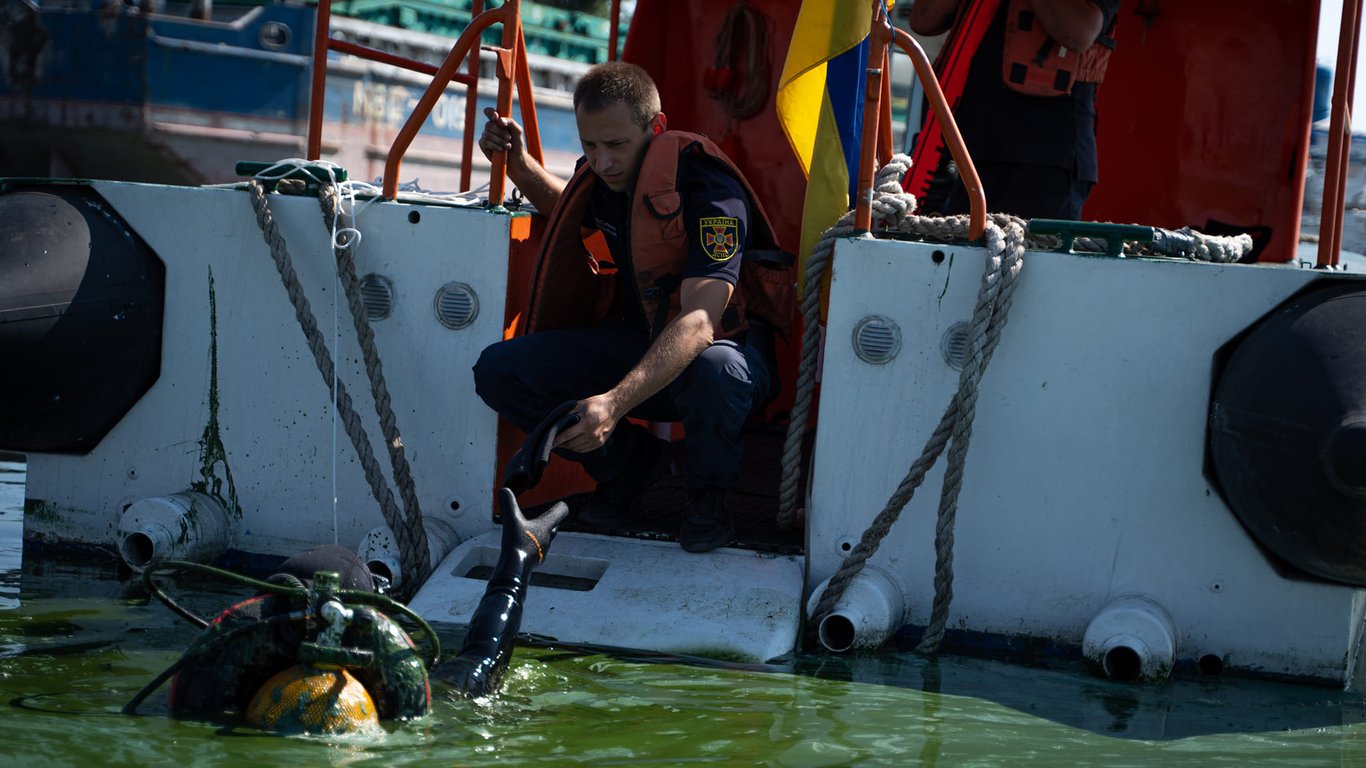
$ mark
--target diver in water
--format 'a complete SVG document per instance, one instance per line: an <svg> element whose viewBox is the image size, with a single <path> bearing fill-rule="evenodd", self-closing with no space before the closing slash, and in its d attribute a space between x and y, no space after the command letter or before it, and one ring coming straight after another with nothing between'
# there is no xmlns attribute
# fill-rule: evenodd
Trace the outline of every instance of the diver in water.
<svg viewBox="0 0 1366 768"><path fill-rule="evenodd" d="M431 708L431 678L446 683L456 697L477 698L495 692L511 659L532 571L541 563L569 509L562 501L530 520L523 514L511 489L503 487L497 495L503 518L501 554L484 594L471 617L460 652L428 669L407 633L363 598L376 589L372 575L357 554L337 545L318 546L287 559L270 580L280 591L265 591L226 610L209 625L173 669L168 704L171 716L201 718L233 713L262 728L285 733L310 732L344 733L377 727L381 721L423 717ZM165 673L124 709L128 713L165 678ZM316 576L325 595L317 599Z"/></svg>
<svg viewBox="0 0 1366 768"><path fill-rule="evenodd" d="M167 704L173 717L209 717L228 712L243 714L255 725L283 732L316 731L339 733L376 725L383 720L420 717L430 711L430 678L449 684L453 695L477 699L497 689L511 658L532 573L540 565L569 509L562 501L530 519L523 514L514 493L536 485L545 467L557 432L578 420L570 400L551 412L510 463L497 499L502 516L501 554L458 653L428 669L410 637L375 606L407 612L405 607L376 594L375 578L357 554L337 545L317 546L287 559L269 581L277 590L263 589L259 594L227 609L212 622L196 621L207 628L175 665L140 693L123 711L129 712L174 671Z"/></svg>

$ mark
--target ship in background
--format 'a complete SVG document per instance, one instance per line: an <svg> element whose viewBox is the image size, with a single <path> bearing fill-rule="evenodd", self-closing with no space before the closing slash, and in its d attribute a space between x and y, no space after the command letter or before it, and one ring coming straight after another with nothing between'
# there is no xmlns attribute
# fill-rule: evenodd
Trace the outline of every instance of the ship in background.
<svg viewBox="0 0 1366 768"><path fill-rule="evenodd" d="M234 162L244 159L302 157L309 113L310 73L316 6L308 3L205 0L148 4L94 1L0 0L0 176L71 177L166 183L202 184L235 181ZM426 75L332 51L326 80L322 155L364 181L381 176L389 145L430 79ZM578 153L569 91L587 66L608 59L609 20L527 3L524 15L529 67L537 92L540 134L549 167L567 175ZM372 47L412 61L438 65L472 17L472 0L444 0L419 4L389 0L356 0L335 3L331 38ZM430 190L457 189L465 123L465 88L455 83L437 103L407 157L404 183ZM495 103L494 55L481 55L478 109ZM487 163L475 152L473 175L487 177Z"/></svg>
<svg viewBox="0 0 1366 768"><path fill-rule="evenodd" d="M309 71L316 5L288 0L193 0L189 2L117 2L109 0L0 0L0 176L71 177L195 184L234 182L236 160L303 156L309 100ZM389 146L429 80L426 75L332 51L326 82L322 157L347 169L353 178L372 180L381 176ZM523 17L530 72L537 91L539 130L549 168L567 176L579 154L569 92L587 66L609 59L610 20L526 2ZM473 0L349 0L335 3L330 36L431 65L438 64L474 15ZM465 114L465 89L454 83L434 108L405 161L408 188L458 190ZM1344 266L1356 272L1366 267L1366 135L1353 140L1343 234ZM909 151L925 107L908 58L894 50L890 93L894 145ZM1327 125L1316 124L1311 136L1302 232L1304 259L1313 261L1320 212ZM493 55L481 56L478 110L494 104ZM1320 65L1315 91L1315 120L1326 118L1330 69ZM487 181L488 165L474 152L471 172L475 187ZM933 58L943 36L919 39ZM904 28L904 13L897 10L894 21Z"/></svg>

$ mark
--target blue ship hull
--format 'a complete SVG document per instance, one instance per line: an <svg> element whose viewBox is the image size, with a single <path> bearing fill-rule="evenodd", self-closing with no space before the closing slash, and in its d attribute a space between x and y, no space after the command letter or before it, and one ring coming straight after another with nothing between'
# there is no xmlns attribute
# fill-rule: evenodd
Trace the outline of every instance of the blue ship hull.
<svg viewBox="0 0 1366 768"><path fill-rule="evenodd" d="M212 21L190 18L188 5L168 5L163 13L148 13L126 6L106 10L93 5L56 8L32 6L22 0L3 0L0 29L0 176L71 176L147 182L203 184L232 181L235 160L270 160L303 156L308 115L314 8L287 4L217 7ZM324 100L324 157L347 167L355 178L370 179L380 175L390 142L422 93L427 79L387 66L342 61L332 53ZM431 189L456 189L464 120L465 88L453 86L433 111L405 163L405 180ZM551 165L572 164L574 130L571 111L551 101L538 115ZM443 38L382 28L390 39L415 39L428 59L441 56ZM494 103L491 90L479 97L480 107Z"/></svg>

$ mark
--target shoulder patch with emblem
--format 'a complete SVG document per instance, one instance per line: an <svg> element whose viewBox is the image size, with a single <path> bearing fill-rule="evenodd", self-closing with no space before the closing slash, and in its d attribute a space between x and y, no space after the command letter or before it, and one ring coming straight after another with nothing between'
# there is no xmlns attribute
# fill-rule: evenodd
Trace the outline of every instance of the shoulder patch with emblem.
<svg viewBox="0 0 1366 768"><path fill-rule="evenodd" d="M739 223L736 217L701 217L700 222L700 240L703 252L711 259L718 262L728 261L737 253L739 245L738 239Z"/></svg>

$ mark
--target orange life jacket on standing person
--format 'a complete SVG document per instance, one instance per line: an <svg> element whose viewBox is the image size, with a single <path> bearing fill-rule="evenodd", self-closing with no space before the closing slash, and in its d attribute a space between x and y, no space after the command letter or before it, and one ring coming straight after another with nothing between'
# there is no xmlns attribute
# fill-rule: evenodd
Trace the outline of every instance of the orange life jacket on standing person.
<svg viewBox="0 0 1366 768"><path fill-rule="evenodd" d="M736 247L743 248L739 280L714 334L717 339L733 338L748 329L750 318L758 318L786 336L790 327L794 304L792 279L780 257L773 228L743 174L712 141L699 134L667 130L651 139L632 192L629 213L629 249L641 306L653 339L680 310L679 288L689 248L677 175L681 155L695 152L724 164L745 189L749 202L748 247L739 242ZM526 332L593 325L606 319L616 300L617 275L603 273L596 258L584 246L585 237L594 231L580 227L590 209L592 192L599 179L584 163L569 181L551 215L537 259L532 286Z"/></svg>
<svg viewBox="0 0 1366 768"><path fill-rule="evenodd" d="M1114 34L1115 22L1114 18L1090 47L1081 52L1071 51L1062 47L1046 33L1037 18L1030 0L1010 0L1005 25L1002 77L1004 84L1012 90L1035 96L1058 96L1070 94L1076 82L1100 83L1103 79L1110 55L1115 46Z"/></svg>

